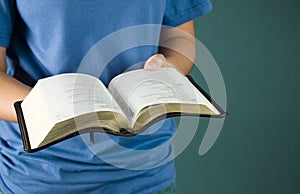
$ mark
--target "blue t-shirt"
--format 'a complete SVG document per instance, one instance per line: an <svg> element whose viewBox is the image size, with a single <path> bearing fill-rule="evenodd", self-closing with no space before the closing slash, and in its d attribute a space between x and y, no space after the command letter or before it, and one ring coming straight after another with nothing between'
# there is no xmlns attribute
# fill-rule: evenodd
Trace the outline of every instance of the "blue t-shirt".
<svg viewBox="0 0 300 194"><path fill-rule="evenodd" d="M157 47L159 39L160 25L176 26L193 19L210 11L211 7L209 0L136 0L124 1L112 0L108 1L98 0L45 0L41 1L25 0L2 0L0 4L0 46L7 47L7 55L8 73L24 83L33 86L38 79L66 72L86 72L97 76L107 85L112 78L128 69L141 68L145 60L157 52ZM175 124L170 118L157 123L141 134L134 137L118 137L100 133L95 133L95 144L90 144L88 134L75 137L38 152L29 154L24 152L19 130L17 124L0 120L0 188L5 193L151 193L165 188L175 180L175 173L173 161L173 149L171 143L171 139L175 132Z"/></svg>

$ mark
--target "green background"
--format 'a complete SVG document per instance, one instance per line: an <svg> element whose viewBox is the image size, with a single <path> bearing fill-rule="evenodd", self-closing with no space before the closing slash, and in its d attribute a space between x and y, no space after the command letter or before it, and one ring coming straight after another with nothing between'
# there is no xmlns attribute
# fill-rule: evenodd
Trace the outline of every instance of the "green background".
<svg viewBox="0 0 300 194"><path fill-rule="evenodd" d="M281 1L277 0L253 0L249 1L233 0L212 0L213 9L211 13L196 20L197 38L205 45L215 58L222 73L227 93L227 110L229 114L226 119L219 138L210 151L203 156L198 156L198 150L209 119L202 119L198 129L192 141L184 151L176 158L177 174L177 190L179 194L195 193L202 194L300 194L300 119L299 114L300 86L300 48L300 0ZM197 78L201 85L207 88L203 79ZM195 77L199 75L195 69L191 74Z"/></svg>

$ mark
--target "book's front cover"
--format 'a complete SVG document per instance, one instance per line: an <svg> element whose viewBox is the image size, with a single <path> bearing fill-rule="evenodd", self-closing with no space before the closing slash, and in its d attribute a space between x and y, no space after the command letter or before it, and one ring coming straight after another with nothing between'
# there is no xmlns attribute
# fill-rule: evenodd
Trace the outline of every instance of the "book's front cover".
<svg viewBox="0 0 300 194"><path fill-rule="evenodd" d="M32 151L31 147L27 130L25 120L23 114L23 112L21 106L22 101L18 101L14 103L15 110L17 115L18 124L19 124L20 131L22 138L23 145L24 149L26 152L30 152Z"/></svg>

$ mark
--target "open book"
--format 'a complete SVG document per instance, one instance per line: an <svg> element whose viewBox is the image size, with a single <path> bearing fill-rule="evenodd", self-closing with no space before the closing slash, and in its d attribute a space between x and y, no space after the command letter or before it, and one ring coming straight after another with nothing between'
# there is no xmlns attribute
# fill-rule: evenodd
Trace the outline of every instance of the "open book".
<svg viewBox="0 0 300 194"><path fill-rule="evenodd" d="M166 117L186 115L222 117L226 114L200 87L194 84L191 78L189 79L172 68L164 68L158 71L136 70L121 74L117 76L112 80L107 89L99 79L88 75L76 73L68 73L50 77L39 80L32 90L23 101L14 103L22 136L23 143L25 151L32 152L39 150L81 133L99 131L117 135L128 136L132 136L142 132L153 123Z"/></svg>

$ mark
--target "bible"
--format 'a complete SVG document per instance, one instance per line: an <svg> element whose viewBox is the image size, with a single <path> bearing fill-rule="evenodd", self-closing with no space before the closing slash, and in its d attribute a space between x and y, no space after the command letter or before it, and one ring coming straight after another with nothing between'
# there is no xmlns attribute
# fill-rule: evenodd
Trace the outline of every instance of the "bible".
<svg viewBox="0 0 300 194"><path fill-rule="evenodd" d="M67 73L40 79L23 101L19 101L14 103L23 142L24 150L28 152L35 152L79 134L89 132L104 132L115 135L128 136L133 136L142 132L152 124L167 117L184 116L224 117L226 114L218 104L212 100L208 94L199 86L196 84L190 76L187 77L181 74L173 68L163 68L156 71L142 70L135 70L121 74L112 79L107 88L98 78L89 75L77 73Z"/></svg>

